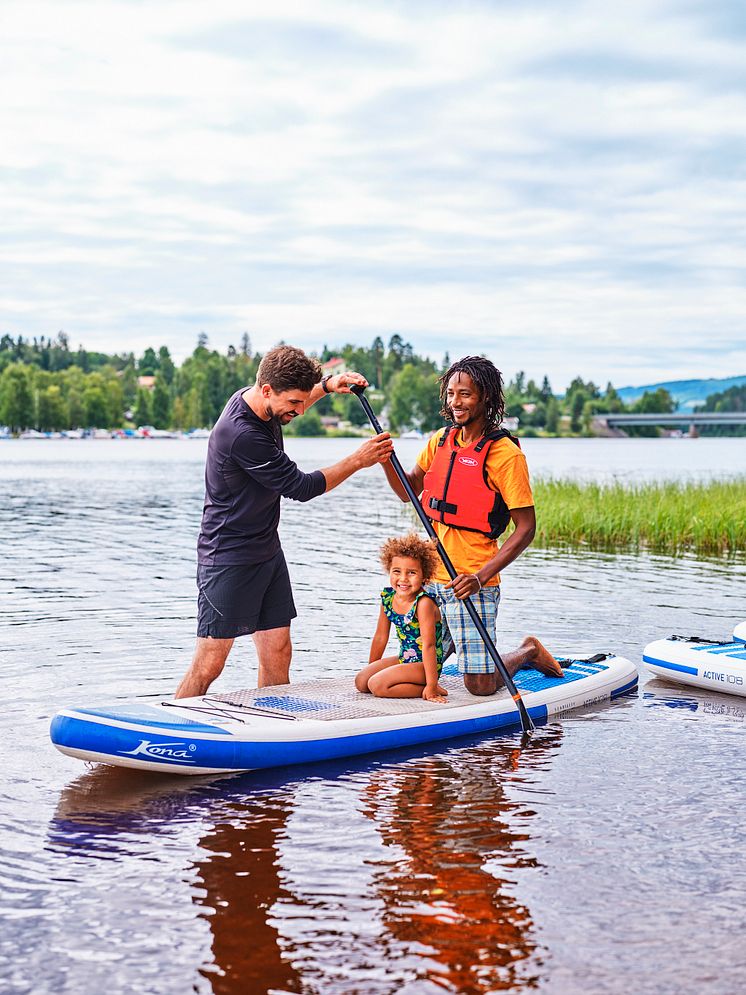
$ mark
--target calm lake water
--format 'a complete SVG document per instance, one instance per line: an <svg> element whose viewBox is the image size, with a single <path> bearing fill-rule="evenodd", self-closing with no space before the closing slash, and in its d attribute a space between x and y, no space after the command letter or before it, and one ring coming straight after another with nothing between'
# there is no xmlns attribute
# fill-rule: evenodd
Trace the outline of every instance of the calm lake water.
<svg viewBox="0 0 746 995"><path fill-rule="evenodd" d="M7 696L0 718L3 783L0 802L0 988L7 992L222 993L518 993L737 993L746 987L746 828L743 777L746 699L677 690L642 673L639 695L543 727L525 749L518 736L484 738L308 768L214 779L169 778L85 766L56 752L47 739L49 719L59 706L171 695L191 656L195 623L195 545L203 494L204 442L0 442L1 664ZM505 573L500 623L502 649L532 631L557 652L613 650L638 662L645 642L676 631L724 637L746 616L745 562L531 549ZM293 628L295 678L350 673L367 657L382 579L375 556L382 540L413 522L374 467L309 505L284 504L282 533L300 615ZM713 478L744 472L746 440L526 440L531 472L594 479ZM305 469L328 466L354 447L354 440L291 440L287 448ZM254 645L242 639L216 688L230 689L255 684ZM396 445L404 465L411 466L421 444L407 440Z"/></svg>

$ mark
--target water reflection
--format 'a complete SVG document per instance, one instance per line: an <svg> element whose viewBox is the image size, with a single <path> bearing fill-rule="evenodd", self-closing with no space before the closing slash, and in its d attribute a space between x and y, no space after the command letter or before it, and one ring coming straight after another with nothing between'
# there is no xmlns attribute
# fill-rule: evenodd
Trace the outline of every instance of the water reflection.
<svg viewBox="0 0 746 995"><path fill-rule="evenodd" d="M203 908L212 934L212 963L199 970L209 980L215 995L262 991L302 992L301 978L289 959L279 929L271 917L275 903L291 901L291 894L282 884L278 841L286 832L286 824L293 805L292 791L278 797L248 794L245 801L235 801L223 809L221 821L200 840L200 849L206 855L195 864L197 886L201 885L194 898L195 903Z"/></svg>
<svg viewBox="0 0 746 995"><path fill-rule="evenodd" d="M660 679L652 679L647 682L642 696L644 705L648 707L677 711L722 719L730 719L742 722L746 720L746 698L719 692L711 692L704 689L677 686Z"/></svg>
<svg viewBox="0 0 746 995"><path fill-rule="evenodd" d="M539 766L558 750L563 732L558 726L542 730L527 749L483 745L472 749L455 764L448 756L426 758L413 766L383 772L372 778L365 792L366 814L377 823L388 853L375 876L375 886L385 905L383 920L389 936L384 940L384 956L391 955L391 939L417 951L422 962L417 973L436 989L462 993L482 993L529 988L538 982L541 959L530 910L512 895L510 870L517 868L537 868L538 862L529 850L531 809L512 800L505 793L506 782L521 775L522 765Z"/></svg>
<svg viewBox="0 0 746 995"><path fill-rule="evenodd" d="M510 797L511 782L530 786L561 747L561 727L542 728L526 749L506 740L475 741L430 757L419 751L403 751L391 759L355 764L325 764L309 778L296 779L285 773L240 776L207 782L162 778L100 767L80 777L63 791L48 835L51 848L80 860L164 860L163 840L188 827L193 831L192 861L182 839L178 851L198 915L209 928L209 948L197 948L191 970L214 995L254 992L392 993L396 991L480 993L534 988L544 959L530 909L513 894L518 870L540 866L531 848L532 807ZM159 881L143 884L143 900L157 917L165 899Z"/></svg>

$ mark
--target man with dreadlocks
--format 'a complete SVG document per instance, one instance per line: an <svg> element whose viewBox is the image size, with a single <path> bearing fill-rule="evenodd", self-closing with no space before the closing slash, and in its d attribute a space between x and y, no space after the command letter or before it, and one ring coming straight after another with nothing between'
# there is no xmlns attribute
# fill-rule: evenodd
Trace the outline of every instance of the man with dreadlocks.
<svg viewBox="0 0 746 995"><path fill-rule="evenodd" d="M501 425L505 410L501 372L484 357L468 356L454 363L440 379L441 414L450 424L431 437L408 477L458 574L452 581L441 563L428 590L436 599L451 636L466 689L476 695L492 694L503 684L493 662L462 602L469 595L491 636L496 636L496 620L500 594L500 572L527 548L535 535L536 519L526 459L517 442ZM510 676L523 667L533 667L548 675L562 677L562 667L535 637L527 635L517 649L502 655ZM403 502L408 498L390 462L383 464L387 479ZM497 539L513 520L515 531L498 549Z"/></svg>

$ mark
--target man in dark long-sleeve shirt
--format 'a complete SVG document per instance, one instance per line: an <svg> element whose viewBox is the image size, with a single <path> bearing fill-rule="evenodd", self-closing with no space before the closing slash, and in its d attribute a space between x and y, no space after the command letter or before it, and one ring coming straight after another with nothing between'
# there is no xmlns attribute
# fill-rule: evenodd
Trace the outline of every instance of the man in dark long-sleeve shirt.
<svg viewBox="0 0 746 995"><path fill-rule="evenodd" d="M393 448L387 432L368 440L352 454L330 468L304 474L284 452L282 428L327 392L349 393L350 384L368 386L364 376L351 372L321 379L319 364L294 347L282 346L267 352L260 365L255 386L234 393L211 432L206 463L206 494L198 546L198 632L194 659L177 691L176 698L203 695L222 670L236 636L252 634L259 658L258 686L287 683L292 652L289 624L296 614L289 577L277 530L282 496L305 502L330 490L358 470L388 460Z"/></svg>

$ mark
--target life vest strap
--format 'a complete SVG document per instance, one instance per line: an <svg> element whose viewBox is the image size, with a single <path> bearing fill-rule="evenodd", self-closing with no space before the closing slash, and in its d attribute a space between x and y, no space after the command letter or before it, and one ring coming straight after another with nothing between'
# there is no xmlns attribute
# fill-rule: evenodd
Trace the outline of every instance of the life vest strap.
<svg viewBox="0 0 746 995"><path fill-rule="evenodd" d="M453 515L457 514L458 506L448 502L431 497L429 501L429 507L438 512Z"/></svg>

